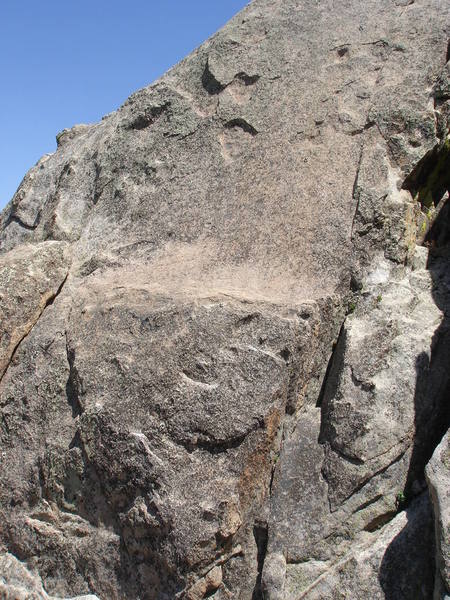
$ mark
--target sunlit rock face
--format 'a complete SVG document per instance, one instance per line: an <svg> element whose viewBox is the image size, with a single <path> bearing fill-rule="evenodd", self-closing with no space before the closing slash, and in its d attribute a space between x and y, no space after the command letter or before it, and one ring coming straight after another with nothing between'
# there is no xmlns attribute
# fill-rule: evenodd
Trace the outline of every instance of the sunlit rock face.
<svg viewBox="0 0 450 600"><path fill-rule="evenodd" d="M448 427L450 332L449 212L449 21L448 6L440 0L316 2L296 0L255 0L219 32L155 83L133 94L120 109L94 125L80 125L57 135L58 149L31 169L0 218L0 593L3 598L90 598L130 600L270 599L393 600L444 598L449 593L446 518L450 506L445 490L449 466L441 439Z"/></svg>

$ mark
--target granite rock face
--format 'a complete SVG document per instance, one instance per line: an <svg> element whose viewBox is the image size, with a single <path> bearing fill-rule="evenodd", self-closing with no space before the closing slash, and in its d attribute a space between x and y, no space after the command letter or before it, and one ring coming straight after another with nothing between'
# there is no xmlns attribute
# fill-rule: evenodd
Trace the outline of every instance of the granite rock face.
<svg viewBox="0 0 450 600"><path fill-rule="evenodd" d="M56 153L43 157L25 178L0 219L0 458L0 591L1 597L134 599L149 600L190 599L429 599L447 586L446 463L437 450L425 476L425 467L449 426L450 211L448 205L450 143L448 70L450 25L448 6L439 0L319 2L255 0L229 24L158 81L132 95L119 110L94 125L80 125L59 134Z"/></svg>
<svg viewBox="0 0 450 600"><path fill-rule="evenodd" d="M437 547L436 566L435 598L444 598L450 596L450 474L450 448L449 441L450 435L447 433L435 451L431 460L427 466L426 471L427 478L434 510L435 520L436 543Z"/></svg>

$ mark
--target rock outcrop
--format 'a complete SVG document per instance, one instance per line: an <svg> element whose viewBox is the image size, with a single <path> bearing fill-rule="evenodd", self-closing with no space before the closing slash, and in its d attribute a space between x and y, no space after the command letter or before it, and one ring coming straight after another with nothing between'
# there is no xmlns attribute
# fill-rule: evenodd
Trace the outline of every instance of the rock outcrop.
<svg viewBox="0 0 450 600"><path fill-rule="evenodd" d="M447 433L435 451L431 460L426 469L426 473L435 516L435 529L437 550L435 592L435 598L449 597L450 593L450 448L449 443L450 435Z"/></svg>
<svg viewBox="0 0 450 600"><path fill-rule="evenodd" d="M448 470L446 431L449 423L450 185L449 7L440 0L379 0L317 3L298 0L255 0L224 28L154 84L139 91L98 124L77 126L59 134L57 152L41 159L27 175L1 217L0 245L0 594L2 598L198 599L432 599L449 595Z"/></svg>

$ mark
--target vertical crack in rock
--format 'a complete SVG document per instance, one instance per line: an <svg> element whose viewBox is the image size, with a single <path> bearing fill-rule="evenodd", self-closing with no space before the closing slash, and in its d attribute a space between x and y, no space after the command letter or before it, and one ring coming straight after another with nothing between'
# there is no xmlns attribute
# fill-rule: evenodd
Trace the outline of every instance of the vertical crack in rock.
<svg viewBox="0 0 450 600"><path fill-rule="evenodd" d="M268 535L268 528L267 523L256 523L253 529L253 533L257 549L257 578L254 590L252 596L252 600L262 600L263 596L261 585L261 581L264 564L267 551Z"/></svg>
<svg viewBox="0 0 450 600"><path fill-rule="evenodd" d="M344 321L341 325L336 341L333 345L331 354L330 355L325 372L317 400L316 405L317 408L322 408L323 402L325 395L326 389L330 379L333 364L336 358L337 349L342 336L344 332Z"/></svg>
<svg viewBox="0 0 450 600"><path fill-rule="evenodd" d="M107 186L114 182L114 179L111 178L102 183L100 178L102 169L99 163L95 159L94 163L95 177L94 175L93 191L92 204L95 206L100 199Z"/></svg>
<svg viewBox="0 0 450 600"><path fill-rule="evenodd" d="M355 225L358 214L360 203L360 192L358 188L358 181L359 177L360 169L362 162L363 155L364 149L364 141L362 141L361 144L360 152L352 191L352 197L355 201L355 205L353 217L351 227L350 239L353 240L354 234Z"/></svg>
<svg viewBox="0 0 450 600"><path fill-rule="evenodd" d="M375 121L369 118L370 111L369 109L366 118L366 123L363 128L352 133L352 135L357 134L362 134L361 142L355 177L352 189L352 197L355 203L354 212L350 232L350 240L353 240L355 225L360 205L360 195L361 191L358 187L359 178L365 147L365 138L364 133L376 125Z"/></svg>
<svg viewBox="0 0 450 600"><path fill-rule="evenodd" d="M75 366L75 350L70 347L66 330L65 334L66 340L66 349L67 359L69 366L69 376L66 385L66 394L68 402L72 410L72 417L75 418L81 415L83 411L80 401L80 396L82 389L82 384L76 367Z"/></svg>

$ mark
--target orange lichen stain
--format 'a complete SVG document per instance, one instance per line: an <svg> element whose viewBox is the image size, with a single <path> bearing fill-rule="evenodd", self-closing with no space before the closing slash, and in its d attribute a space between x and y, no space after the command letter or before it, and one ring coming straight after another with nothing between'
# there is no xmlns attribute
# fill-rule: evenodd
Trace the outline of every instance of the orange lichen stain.
<svg viewBox="0 0 450 600"><path fill-rule="evenodd" d="M272 464L270 452L273 448L273 444L280 424L281 416L278 408L272 411L266 418L263 433L254 450L249 456L244 469L240 477L238 485L239 498L240 498L241 511L251 506L257 501L262 501L267 493L269 485Z"/></svg>

